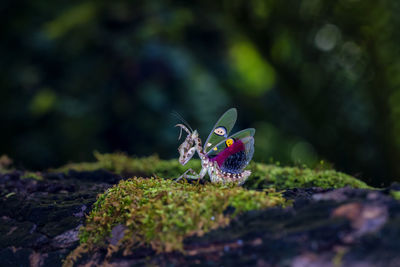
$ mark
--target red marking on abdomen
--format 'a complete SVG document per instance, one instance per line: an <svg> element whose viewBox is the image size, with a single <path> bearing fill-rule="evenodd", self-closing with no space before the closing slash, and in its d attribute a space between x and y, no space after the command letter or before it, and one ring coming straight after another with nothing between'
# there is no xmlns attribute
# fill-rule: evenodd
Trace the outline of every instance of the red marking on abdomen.
<svg viewBox="0 0 400 267"><path fill-rule="evenodd" d="M235 141L230 147L227 147L216 156L213 158L209 160L212 161L216 161L219 167L221 167L221 166L226 159L231 155L241 151L245 151L245 147L242 141L241 140L237 140L239 141Z"/></svg>

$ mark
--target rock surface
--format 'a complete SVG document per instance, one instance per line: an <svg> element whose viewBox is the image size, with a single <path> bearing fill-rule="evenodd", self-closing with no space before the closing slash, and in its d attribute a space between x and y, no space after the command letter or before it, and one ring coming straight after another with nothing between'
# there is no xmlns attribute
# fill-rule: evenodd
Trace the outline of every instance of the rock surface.
<svg viewBox="0 0 400 267"><path fill-rule="evenodd" d="M0 220L0 266L62 266L62 261L78 244L78 229L84 222L85 216L96 199L97 194L102 192L120 179L119 177L106 171L80 172L71 171L67 174L43 174L43 180L21 178L23 173L17 171L0 175L0 193L1 197L0 206L1 215Z"/></svg>
<svg viewBox="0 0 400 267"><path fill-rule="evenodd" d="M234 219L228 227L211 231L203 236L187 238L184 243L186 253L175 253L157 254L149 248L143 246L134 250L128 256L118 251L107 256L107 251L99 248L94 252L79 259L76 265L91 265L108 263L112 266L172 265L247 266L400 266L400 202L392 197L392 193L400 191L400 186L395 184L385 190L354 189L350 188L331 189L311 188L285 190L284 197L293 200L293 206L286 208L273 208L266 210L247 212ZM60 266L66 257L78 244L78 231L97 196L122 178L107 171L100 171L80 172L72 171L67 174L43 174L43 180L23 179L21 173L16 171L0 176L1 211L0 244L0 266Z"/></svg>

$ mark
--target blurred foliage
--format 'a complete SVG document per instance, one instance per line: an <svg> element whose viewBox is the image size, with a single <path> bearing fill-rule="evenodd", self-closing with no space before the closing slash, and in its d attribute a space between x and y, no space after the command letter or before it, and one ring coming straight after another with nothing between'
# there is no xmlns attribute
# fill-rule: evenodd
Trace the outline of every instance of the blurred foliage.
<svg viewBox="0 0 400 267"><path fill-rule="evenodd" d="M19 165L36 169L58 166L70 160L89 160L94 149L104 152L118 150L141 156L157 153L162 158L176 157L178 131L172 127L176 122L169 114L174 110L178 111L204 138L220 114L234 105L239 111L238 128L257 127L255 159L259 161L277 160L285 164L306 164L312 166L324 159L332 163L337 169L360 176L371 184L377 186L400 178L400 92L400 54L398 33L400 4L396 1L349 0L329 1L316 0L184 1L60 1L6 1L0 3L2 41L0 45L0 122L2 126L0 148L0 154L8 154Z"/></svg>
<svg viewBox="0 0 400 267"><path fill-rule="evenodd" d="M390 192L391 196L397 200L400 200L400 191L397 191L393 190L391 191Z"/></svg>
<svg viewBox="0 0 400 267"><path fill-rule="evenodd" d="M5 155L1 155L0 158L0 174L7 172L9 170L9 166L11 165L13 161L7 156Z"/></svg>

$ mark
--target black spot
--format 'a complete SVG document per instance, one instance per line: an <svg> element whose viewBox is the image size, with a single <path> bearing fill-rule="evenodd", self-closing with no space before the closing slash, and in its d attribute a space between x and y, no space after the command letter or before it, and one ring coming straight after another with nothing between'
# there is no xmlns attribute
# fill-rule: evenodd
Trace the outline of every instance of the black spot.
<svg viewBox="0 0 400 267"><path fill-rule="evenodd" d="M246 165L246 155L244 151L240 151L236 153L229 156L223 163L221 167L221 170L225 172L234 173L236 174L241 173L241 172Z"/></svg>

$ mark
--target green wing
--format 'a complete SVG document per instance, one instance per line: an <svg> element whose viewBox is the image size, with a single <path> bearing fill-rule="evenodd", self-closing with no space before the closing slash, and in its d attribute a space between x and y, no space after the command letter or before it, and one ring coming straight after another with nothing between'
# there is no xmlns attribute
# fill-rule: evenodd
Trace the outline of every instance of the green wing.
<svg viewBox="0 0 400 267"><path fill-rule="evenodd" d="M237 112L236 108L231 108L223 114L214 126L206 141L204 145L203 151L206 153L217 144L228 137L228 135L232 129L236 121L237 117Z"/></svg>
<svg viewBox="0 0 400 267"><path fill-rule="evenodd" d="M232 135L220 142L211 149L209 151L207 154L208 157L212 157L217 155L227 147L226 140L231 139L244 141L245 146L248 140L249 141L253 140L253 144L254 144L254 140L253 138L249 139L246 139L246 137L254 136L255 132L255 129L253 128L249 128L242 130Z"/></svg>

